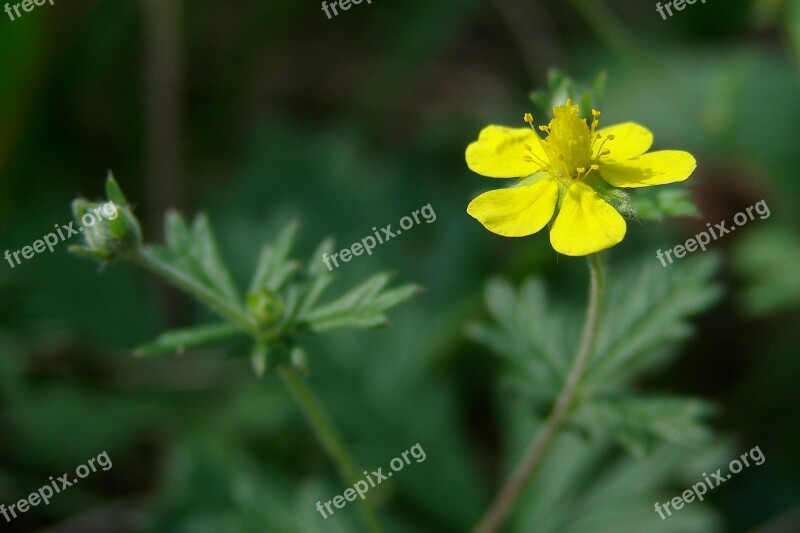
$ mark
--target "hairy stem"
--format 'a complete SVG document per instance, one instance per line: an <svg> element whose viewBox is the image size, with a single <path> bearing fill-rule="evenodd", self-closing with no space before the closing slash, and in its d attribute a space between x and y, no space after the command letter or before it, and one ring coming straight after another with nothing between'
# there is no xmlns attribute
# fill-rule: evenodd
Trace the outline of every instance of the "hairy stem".
<svg viewBox="0 0 800 533"><path fill-rule="evenodd" d="M301 408L309 423L314 430L318 439L327 453L338 469L340 477L345 484L351 486L361 479L357 469L351 460L345 448L341 437L325 412L320 403L304 380L293 368L286 366L280 366L278 371L282 379L291 392L297 403ZM374 512L365 499L358 499L359 509L362 518L371 532L377 532L381 530Z"/></svg>
<svg viewBox="0 0 800 533"><path fill-rule="evenodd" d="M597 253L588 257L590 274L589 301L581 341L566 380L549 415L532 440L524 456L505 483L474 531L474 533L492 533L498 531L524 489L532 477L574 406L578 389L592 353L599 324L600 311L604 282L602 266Z"/></svg>
<svg viewBox="0 0 800 533"><path fill-rule="evenodd" d="M338 432L312 391L292 367L282 365L277 368L280 376L309 423L323 448L336 467L342 480L346 485L351 486L360 480L357 469ZM133 261L170 282L177 287L192 295L222 317L235 324L254 338L257 342L263 338L265 334L261 332L257 323L242 309L225 301L217 294L157 257L149 249L140 247L131 257ZM370 532L376 533L381 531L375 512L367 500L361 499L357 501L361 517Z"/></svg>

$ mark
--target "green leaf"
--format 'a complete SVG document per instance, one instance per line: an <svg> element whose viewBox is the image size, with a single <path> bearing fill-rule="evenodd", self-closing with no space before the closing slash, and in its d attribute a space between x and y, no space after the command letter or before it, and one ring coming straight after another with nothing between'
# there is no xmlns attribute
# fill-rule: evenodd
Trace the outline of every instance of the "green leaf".
<svg viewBox="0 0 800 533"><path fill-rule="evenodd" d="M636 372L647 370L672 353L679 342L688 338L693 330L688 319L713 305L722 294L721 288L711 280L719 266L718 257L709 254L684 260L664 268L653 255L642 267L610 272L611 285L609 289L595 351L586 377L587 381L600 388L607 387L610 383L630 380Z"/></svg>
<svg viewBox="0 0 800 533"><path fill-rule="evenodd" d="M711 433L704 423L705 419L715 411L712 405L698 400L664 396L642 398L624 394L617 395L598 395L583 402L570 421L593 434L609 433L634 456L643 457L651 453L659 442L669 442L676 445L690 447L698 447L711 442Z"/></svg>
<svg viewBox="0 0 800 533"><path fill-rule="evenodd" d="M167 213L165 224L166 247L154 247L153 252L161 259L195 280L235 307L241 308L242 304L229 272L221 258L215 238L207 216L203 214L197 216L191 229L181 215L173 210Z"/></svg>
<svg viewBox="0 0 800 533"><path fill-rule="evenodd" d="M253 293L265 288L272 292L277 292L299 268L299 262L289 260L289 254L299 226L294 222L286 226L280 233L274 243L266 245L261 254L248 292Z"/></svg>
<svg viewBox="0 0 800 533"><path fill-rule="evenodd" d="M204 214L200 214L194 219L190 251L197 264L214 288L230 302L240 303L240 299L229 272L220 256L216 240L209 222L208 217Z"/></svg>
<svg viewBox="0 0 800 533"><path fill-rule="evenodd" d="M739 278L743 279L743 285L737 297L738 303L744 314L753 317L759 317L786 311L800 305L800 278L797 274L797 266L800 262L800 238L789 230L777 227L756 228L747 234L734 250L733 259L733 267Z"/></svg>
<svg viewBox="0 0 800 533"><path fill-rule="evenodd" d="M106 187L106 197L119 207L127 206L128 204L127 200L122 191L111 170L109 170L107 174Z"/></svg>
<svg viewBox="0 0 800 533"><path fill-rule="evenodd" d="M220 341L243 333L237 326L227 323L218 323L168 331L163 333L152 343L138 347L135 352L137 356L147 356L168 353L182 353L187 349Z"/></svg>
<svg viewBox="0 0 800 533"><path fill-rule="evenodd" d="M386 273L381 273L370 278L334 301L312 310L306 313L304 320L313 331L321 332L344 328L365 328L374 327L386 324L388 320L384 312L408 299L419 291L419 287L412 284L403 285L394 289L383 291L392 276Z"/></svg>
<svg viewBox="0 0 800 533"><path fill-rule="evenodd" d="M569 315L566 309L562 314L549 306L545 286L541 280L532 278L525 281L517 292L505 281L495 278L487 284L484 297L487 306L496 324L479 323L471 325L466 332L470 338L491 348L513 365L514 370L522 373L532 389L546 390L555 395L568 368L570 353L569 345L563 341L573 336L562 317Z"/></svg>
<svg viewBox="0 0 800 533"><path fill-rule="evenodd" d="M688 188L681 185L639 189L632 193L632 196L636 215L639 219L646 220L662 221L668 217L699 217L699 211Z"/></svg>

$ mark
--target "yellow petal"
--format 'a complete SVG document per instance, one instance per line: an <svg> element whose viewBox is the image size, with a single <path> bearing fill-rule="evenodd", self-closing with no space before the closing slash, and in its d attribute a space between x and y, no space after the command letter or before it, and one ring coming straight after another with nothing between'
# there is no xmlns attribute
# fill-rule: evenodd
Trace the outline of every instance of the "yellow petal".
<svg viewBox="0 0 800 533"><path fill-rule="evenodd" d="M653 142L653 134L646 128L638 124L631 122L627 122L598 130L598 133L604 138L610 135L614 135L615 139L605 143L604 148L608 148L611 152L608 156L604 156L604 160L611 161L622 161L643 154L649 150ZM595 144L595 151L600 145L602 139Z"/></svg>
<svg viewBox="0 0 800 533"><path fill-rule="evenodd" d="M493 190L480 195L469 204L467 211L490 231L501 236L512 237L521 237L530 235L539 231L550 221L554 212L558 196L558 186L554 179L546 178L532 185L505 189Z"/></svg>
<svg viewBox="0 0 800 533"><path fill-rule="evenodd" d="M487 177L500 178L514 178L530 176L542 168L542 163L526 161L531 155L526 146L530 146L536 157L545 161L547 157L535 133L530 128L519 128L515 129L492 125L483 129L479 135L479 139L468 146L466 152L466 160L470 169L477 173Z"/></svg>
<svg viewBox="0 0 800 533"><path fill-rule="evenodd" d="M612 186L624 188L633 188L653 186L683 181L689 177L696 167L696 162L693 156L686 152L669 150L653 152L624 161L599 162L601 176Z"/></svg>
<svg viewBox="0 0 800 533"><path fill-rule="evenodd" d="M610 205L600 198L594 190L583 182L575 180L568 190L550 233L551 244L556 251L564 255L573 256L583 256L609 248L622 241L626 232L626 223L619 213Z"/></svg>

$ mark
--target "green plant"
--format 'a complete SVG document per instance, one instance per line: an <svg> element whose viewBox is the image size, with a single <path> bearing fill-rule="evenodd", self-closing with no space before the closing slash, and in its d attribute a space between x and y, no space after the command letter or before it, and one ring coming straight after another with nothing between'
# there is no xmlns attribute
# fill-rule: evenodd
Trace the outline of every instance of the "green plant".
<svg viewBox="0 0 800 533"><path fill-rule="evenodd" d="M335 299L322 303L322 298L334 279L319 259L325 253L333 253L333 242L330 238L323 241L311 257L310 266L303 270L299 261L290 258L290 252L297 230L296 222L287 226L273 243L266 245L261 254L246 296L242 297L222 259L208 217L200 214L190 226L178 212L167 213L165 228L166 246L143 244L139 222L114 177L110 173L106 182L107 199L116 207L114 218L100 220L85 228L83 245L69 247L73 253L101 261L132 261L193 296L220 317L224 321L164 332L155 341L137 348L139 356L176 353L237 336L248 336L253 341L249 356L257 376L275 370L291 392L346 485L351 485L360 479L359 471L338 432L301 374L308 369L308 358L300 342L300 335L304 333L318 334L337 329L370 328L387 324L386 312L412 297L420 289L411 283L388 289L391 276L380 272ZM372 531L381 530L368 500L358 500L364 524ZM104 204L78 199L73 202L73 213L79 223L84 215Z"/></svg>

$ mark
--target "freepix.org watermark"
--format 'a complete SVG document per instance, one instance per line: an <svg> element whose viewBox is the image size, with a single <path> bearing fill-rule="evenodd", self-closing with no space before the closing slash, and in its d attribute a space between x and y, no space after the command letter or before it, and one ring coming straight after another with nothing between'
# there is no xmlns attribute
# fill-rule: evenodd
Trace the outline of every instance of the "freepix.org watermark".
<svg viewBox="0 0 800 533"><path fill-rule="evenodd" d="M352 6L361 4L362 0L335 0L329 3L326 1L322 1L322 9L329 20L332 18L330 11L332 11L334 16L338 15L337 7L343 11L349 10ZM371 4L373 0L366 0L366 4Z"/></svg>
<svg viewBox="0 0 800 533"><path fill-rule="evenodd" d="M374 488L382 482L392 476L394 472L398 472L411 463L409 455L418 463L424 462L426 458L426 454L420 444L416 444L390 461L391 471L384 474L381 467L371 473L363 471L365 478L355 483L354 486L345 490L342 495L338 495L326 502L318 501L316 508L325 520L336 512L331 507L332 504L336 509L343 509L348 502L355 501L357 496L363 500L370 488Z"/></svg>
<svg viewBox="0 0 800 533"><path fill-rule="evenodd" d="M78 483L80 479L86 478L90 473L97 472L98 465L104 471L111 469L113 465L106 451L104 451L96 457L88 460L86 464L79 465L74 472L76 477L70 478L70 474L66 473L55 479L50 475L50 483L44 485L35 492L13 504L7 506L0 503L0 512L7 522L10 522L20 514L27 512L31 508L41 504L48 505L52 497L65 489Z"/></svg>
<svg viewBox="0 0 800 533"><path fill-rule="evenodd" d="M35 253L42 253L46 249L50 252L54 251L54 246L67 239L84 231L84 227L91 227L104 218L108 220L114 220L118 215L117 206L112 202L108 202L96 208L92 211L86 212L81 219L81 226L76 229L72 226L76 222L70 222L67 226L55 224L56 232L52 232L45 235L41 239L37 240L31 245L22 248L13 252L6 250L4 256L13 270L16 265L21 265L20 256L24 259L31 259Z"/></svg>
<svg viewBox="0 0 800 533"><path fill-rule="evenodd" d="M697 0L672 0L665 3L663 6L661 2L657 2L656 8L657 12L661 15L663 20L667 20L667 16L664 11L665 11L669 14L669 18L673 16L672 7L674 7L676 11L682 11L686 8L687 4L691 5L695 4ZM699 0L704 4L706 3L706 0Z"/></svg>
<svg viewBox="0 0 800 533"><path fill-rule="evenodd" d="M372 251L378 244L382 244L391 239L401 234L403 230L411 229L416 224L421 224L420 214L426 223L433 223L436 219L436 215L430 203L420 209L416 210L409 216L402 217L399 224L401 229L392 230L392 223L384 227L379 232L377 228L373 226L374 238L371 234L363 238L358 242L352 244L349 248L345 248L329 257L327 253L323 254L322 260L330 271L339 267L338 259L345 263L350 261L355 256L360 256L366 251L368 255L372 255ZM330 266L332 261L335 266Z"/></svg>
<svg viewBox="0 0 800 533"><path fill-rule="evenodd" d="M708 490L712 490L731 478L733 474L737 474L743 470L743 468L751 466L748 457L752 460L754 465L762 465L765 461L765 456L758 445L748 452L741 455L739 459L732 460L729 464L729 469L730 473L723 475L720 468L709 476L704 472L703 475L704 480L694 484L691 488L684 491L681 496L677 496L663 504L659 503L655 503L655 510L663 520L672 515L670 508L670 504L674 511L680 510L684 505L692 502L696 498L701 502Z"/></svg>
<svg viewBox="0 0 800 533"><path fill-rule="evenodd" d="M17 18L21 17L20 10L20 6L24 12L30 12L37 6L41 6L48 2L51 6L54 5L54 0L23 0L22 2L12 3L6 3L4 9L12 21L16 20L12 13L12 6Z"/></svg>
<svg viewBox="0 0 800 533"><path fill-rule="evenodd" d="M727 227L727 220L716 224L712 227L711 223L707 223L708 232L704 231L687 240L684 244L675 246L674 248L663 251L659 249L656 254L663 267L667 266L666 258L671 265L673 262L672 253L678 259L685 257L687 253L691 253L695 251L699 248L704 252L707 245L721 237L735 231L736 227L740 227L755 219L754 212L759 215L760 221L769 217L771 213L765 200L762 200L752 206L747 207L744 211L737 213L733 218L734 226Z"/></svg>

